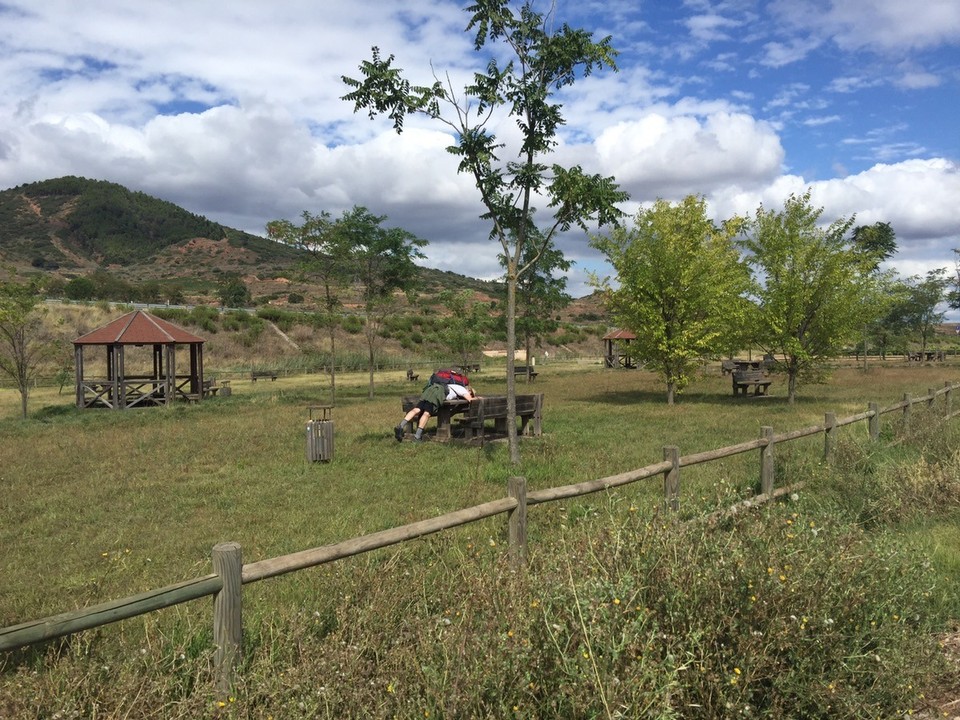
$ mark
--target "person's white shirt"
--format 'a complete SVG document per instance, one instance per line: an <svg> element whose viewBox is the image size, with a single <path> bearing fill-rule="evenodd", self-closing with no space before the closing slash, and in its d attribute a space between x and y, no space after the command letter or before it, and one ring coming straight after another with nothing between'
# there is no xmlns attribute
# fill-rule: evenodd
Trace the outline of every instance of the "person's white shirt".
<svg viewBox="0 0 960 720"><path fill-rule="evenodd" d="M473 393L470 389L462 385L453 383L447 385L447 389L446 400L452 400L460 398L469 400Z"/></svg>

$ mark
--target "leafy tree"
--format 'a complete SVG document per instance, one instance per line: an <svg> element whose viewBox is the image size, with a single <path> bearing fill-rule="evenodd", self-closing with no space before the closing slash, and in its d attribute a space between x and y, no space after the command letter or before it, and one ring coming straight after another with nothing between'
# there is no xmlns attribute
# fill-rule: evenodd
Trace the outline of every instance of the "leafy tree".
<svg viewBox="0 0 960 720"><path fill-rule="evenodd" d="M885 222L878 222L873 225L865 226L858 226L854 228L852 238L854 247L860 252L864 254L875 270L879 267L880 263L896 254L897 246L895 233L890 224Z"/></svg>
<svg viewBox="0 0 960 720"><path fill-rule="evenodd" d="M490 315L488 306L480 302L472 302L473 295L468 289L460 292L444 291L438 295L436 302L450 312L450 316L445 318L439 334L444 346L457 358L460 365L465 366L476 358L482 350L490 322Z"/></svg>
<svg viewBox="0 0 960 720"><path fill-rule="evenodd" d="M515 398L516 296L518 283L557 233L595 221L601 225L617 220L621 214L614 204L627 199L612 178L586 174L579 166L546 165L546 158L554 150L558 130L564 122L561 105L553 95L597 69L616 67L609 36L596 43L589 32L563 24L555 28L553 13L537 13L531 0L514 8L509 0L478 0L466 9L470 16L466 31L475 31L474 46L477 53L488 52L484 71L474 73L473 81L458 94L448 76L445 84L435 77L429 86L413 86L393 64L394 56L383 59L375 46L370 59L359 66L363 79L341 78L353 90L343 97L354 104L355 111L367 110L370 116L387 115L399 134L406 116L419 113L448 125L455 139L448 150L460 159L459 171L473 176L485 212L480 216L491 223L491 237L499 242L506 261L507 305L507 377L509 449L512 463L520 462L516 428ZM504 113L518 124L517 143L510 151L491 129L494 122L500 122ZM553 214L535 233L535 201L543 199ZM528 243L534 247L531 254L524 253Z"/></svg>
<svg viewBox="0 0 960 720"><path fill-rule="evenodd" d="M565 275L559 274L568 271L572 265L552 243L547 243L537 259L527 257L536 251L538 244L526 244L520 265L529 265L530 270L518 279L517 292L517 335L522 338L529 374L533 342L539 346L543 336L553 332L560 326L555 313L569 304L571 297L566 291L567 279ZM506 258L501 255L501 264L506 265Z"/></svg>
<svg viewBox="0 0 960 720"><path fill-rule="evenodd" d="M903 299L900 305L900 322L915 337L920 336L921 353L925 353L929 342L935 334L937 326L943 321L946 312L938 310L938 306L946 299L949 280L946 267L926 272L926 276L913 276L905 281Z"/></svg>
<svg viewBox="0 0 960 720"><path fill-rule="evenodd" d="M235 274L231 274L221 279L218 288L218 298L222 307L239 308L249 305L252 301L252 297L249 289L243 281L242 278Z"/></svg>
<svg viewBox="0 0 960 720"><path fill-rule="evenodd" d="M854 219L840 219L823 229L817 224L824 209L811 207L809 190L800 196L790 195L780 212L759 207L742 244L748 255L747 261L755 270L754 295L757 303L756 342L777 358L779 367L787 373L789 402L794 404L798 379L820 367L824 360L839 354L845 344L882 310L871 301L875 287L875 258L844 240Z"/></svg>
<svg viewBox="0 0 960 720"><path fill-rule="evenodd" d="M381 227L387 216L374 216L363 206L357 206L346 212L336 223L337 244L343 250L349 276L361 300L364 322L363 330L367 342L369 379L368 398L374 397L374 376L377 347L384 319L396 311L396 293L412 290L418 275L414 260L425 257L419 249L428 243L403 229Z"/></svg>
<svg viewBox="0 0 960 720"><path fill-rule="evenodd" d="M12 379L20 393L22 418L27 418L29 390L39 365L52 348L42 326L42 311L38 306L42 298L41 286L38 281L22 284L11 281L0 282L0 370Z"/></svg>
<svg viewBox="0 0 960 720"><path fill-rule="evenodd" d="M749 288L749 272L741 260L733 239L742 227L742 219L732 218L717 228L707 216L705 200L690 195L676 205L658 199L650 209L638 211L633 228L615 228L609 236L596 236L590 242L605 254L617 272L618 288L613 290L606 280L593 282L605 291L608 306L621 325L638 335L632 346L634 355L656 370L665 381L667 404L674 404L675 394L683 392L693 371L709 357L729 348L731 335L744 325L748 302L743 298Z"/></svg>
<svg viewBox="0 0 960 720"><path fill-rule="evenodd" d="M94 283L89 277L82 276L71 279L67 282L64 288L65 295L68 299L75 300L89 300L94 298L96 290Z"/></svg>
<svg viewBox="0 0 960 720"><path fill-rule="evenodd" d="M329 371L332 404L336 402L336 361L337 357L336 340L337 317L343 305L337 291L350 280L350 262L348 250L343 244L344 236L337 232L337 225L326 210L315 216L304 210L302 214L302 223L298 225L286 220L275 220L267 224L268 237L302 251L305 259L300 262L301 272L306 276L316 278L322 285L324 293L322 303L325 324L329 333L330 354Z"/></svg>

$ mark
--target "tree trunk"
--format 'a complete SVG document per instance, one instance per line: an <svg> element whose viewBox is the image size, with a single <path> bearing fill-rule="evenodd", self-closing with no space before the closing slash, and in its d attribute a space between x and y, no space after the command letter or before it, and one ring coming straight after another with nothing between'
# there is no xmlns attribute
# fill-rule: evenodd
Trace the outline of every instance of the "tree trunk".
<svg viewBox="0 0 960 720"><path fill-rule="evenodd" d="M507 281L507 321L506 325L507 359L507 420L508 443L510 459L513 464L520 464L520 458L516 422L516 383L515 379L516 311L517 267L513 260L508 260Z"/></svg>
<svg viewBox="0 0 960 720"><path fill-rule="evenodd" d="M21 403L21 411L23 420L27 418L28 410L29 381L23 382L20 387Z"/></svg>
<svg viewBox="0 0 960 720"><path fill-rule="evenodd" d="M791 406L795 404L796 390L797 370L794 366L790 366L788 370L788 402Z"/></svg>
<svg viewBox="0 0 960 720"><path fill-rule="evenodd" d="M331 397L331 405L336 405L336 354L335 327L332 316L329 320L331 324L330 337L330 365L329 369Z"/></svg>
<svg viewBox="0 0 960 720"><path fill-rule="evenodd" d="M674 382L667 382L667 405L674 405L675 397L675 390L676 386Z"/></svg>

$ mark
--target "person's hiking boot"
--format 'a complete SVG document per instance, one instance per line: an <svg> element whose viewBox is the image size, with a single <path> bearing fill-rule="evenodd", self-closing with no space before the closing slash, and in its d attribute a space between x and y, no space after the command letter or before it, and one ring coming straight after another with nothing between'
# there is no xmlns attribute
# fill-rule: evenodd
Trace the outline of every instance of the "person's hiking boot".
<svg viewBox="0 0 960 720"><path fill-rule="evenodd" d="M404 429L402 425L397 425L394 430L395 437L398 442L402 442L404 435Z"/></svg>

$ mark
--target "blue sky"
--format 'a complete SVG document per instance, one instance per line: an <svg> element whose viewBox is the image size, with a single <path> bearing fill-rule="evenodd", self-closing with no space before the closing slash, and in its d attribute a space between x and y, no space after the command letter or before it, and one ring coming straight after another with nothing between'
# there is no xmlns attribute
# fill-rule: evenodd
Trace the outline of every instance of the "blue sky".
<svg viewBox="0 0 960 720"><path fill-rule="evenodd" d="M358 203L430 241L427 264L479 277L497 276L496 246L488 240L476 192L467 177L457 176L443 125L414 119L399 138L386 123L353 114L339 76L352 75L376 44L417 82L430 82L433 70L449 74L457 86L486 61L474 54L462 4L448 0L254 2L249 0L137 2L126 0L0 0L0 188L68 174L114 181L172 201L228 225L262 234L267 220L326 210L338 214ZM785 197L810 188L827 221L856 214L858 224L891 222L901 249L890 265L905 276L954 265L953 248L960 247L960 135L956 114L960 98L960 3L955 0L656 0L556 0L556 20L608 36L619 51L619 73L602 72L572 86L562 97L567 124L554 160L616 177L631 196L627 213L659 197L676 200L690 193L704 195L715 219L781 206ZM585 272L607 270L582 235L569 235L561 245L575 263L570 287L574 294L586 294ZM499 130L508 139L514 132L506 123Z"/></svg>

